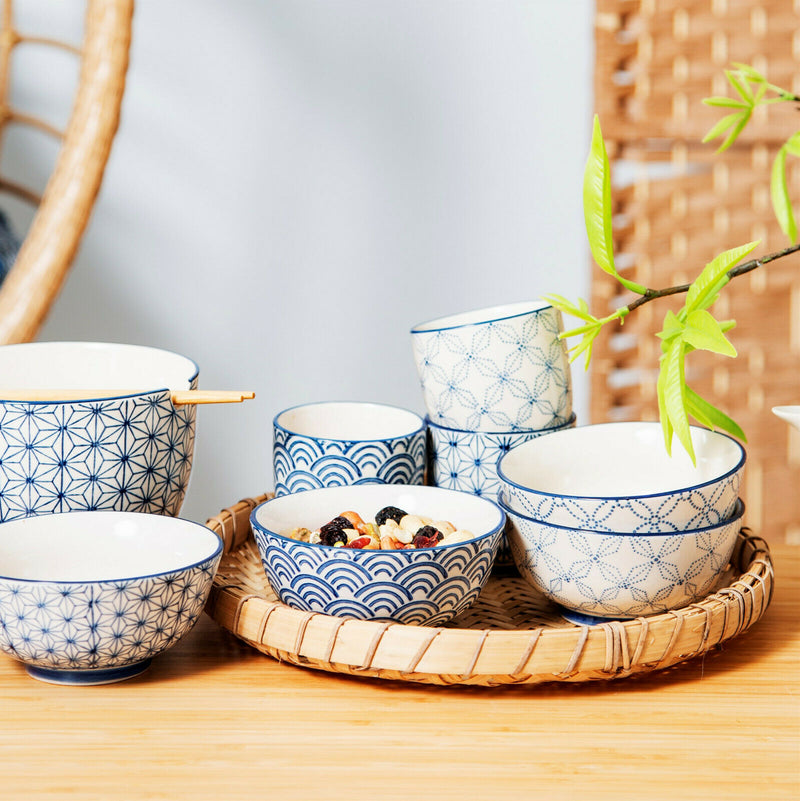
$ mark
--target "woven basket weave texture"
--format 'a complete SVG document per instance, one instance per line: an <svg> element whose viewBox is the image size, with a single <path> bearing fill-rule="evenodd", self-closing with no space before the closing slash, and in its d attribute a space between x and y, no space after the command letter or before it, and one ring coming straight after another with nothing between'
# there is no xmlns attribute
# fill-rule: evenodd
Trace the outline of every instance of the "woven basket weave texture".
<svg viewBox="0 0 800 801"><path fill-rule="evenodd" d="M622 274L655 289L690 282L717 253L753 240L762 240L754 256L780 250L789 244L775 220L770 199L770 167L778 149L798 127L796 110L789 102L758 110L737 143L723 154L715 154L716 144L701 144L703 136L721 116L721 111L701 104L704 97L731 94L724 72L734 62L748 63L765 73L771 82L800 94L800 4L783 0L705 0L597 0L595 101L612 163L616 255ZM769 412L773 405L800 404L800 255L794 254L730 282L714 308L717 318L738 320L730 336L739 354L735 360L696 351L687 358L687 383L735 419L748 435L748 461L743 488L748 524L772 541L800 542L800 435ZM657 418L655 379L660 349L656 336L667 308L679 308L680 301L653 301L628 317L623 328L598 339L592 364L591 421ZM621 305L617 282L592 265L592 305L598 315ZM790 158L789 195L800 201L800 160Z"/></svg>

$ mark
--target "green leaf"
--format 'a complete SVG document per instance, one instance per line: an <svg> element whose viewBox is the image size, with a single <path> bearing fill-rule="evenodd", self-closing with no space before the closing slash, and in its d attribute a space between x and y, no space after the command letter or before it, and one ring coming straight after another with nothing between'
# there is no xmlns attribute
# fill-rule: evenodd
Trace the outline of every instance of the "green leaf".
<svg viewBox="0 0 800 801"><path fill-rule="evenodd" d="M659 416L661 423L664 440L665 448L668 454L671 455L671 449L674 431L667 412L665 394L666 372L663 368L663 362L657 378L657 393Z"/></svg>
<svg viewBox="0 0 800 801"><path fill-rule="evenodd" d="M760 240L731 249L720 254L705 266L703 270L690 287L687 293L685 305L687 312L707 308L713 303L721 289L730 279L727 273L731 268L760 244Z"/></svg>
<svg viewBox="0 0 800 801"><path fill-rule="evenodd" d="M564 313L571 316L588 321L593 321L597 319L588 312L588 306L583 299L579 299L577 305L565 297L558 294L551 294L542 296L543 300L555 308Z"/></svg>
<svg viewBox="0 0 800 801"><path fill-rule="evenodd" d="M740 112L741 118L731 131L720 147L715 152L720 153L728 149L734 142L746 125L749 120L752 112L749 110L745 112Z"/></svg>
<svg viewBox="0 0 800 801"><path fill-rule="evenodd" d="M682 334L685 328L685 324L669 309L666 313L663 325L662 330L656 334L662 341L662 350L666 350L671 339Z"/></svg>
<svg viewBox="0 0 800 801"><path fill-rule="evenodd" d="M742 99L751 107L754 105L754 97L746 76L740 72L726 70L725 73L729 82Z"/></svg>
<svg viewBox="0 0 800 801"><path fill-rule="evenodd" d="M610 167L598 116L595 115L591 145L584 172L583 197L585 224L590 247L594 259L604 272L617 277L617 271L614 264L613 247Z"/></svg>
<svg viewBox="0 0 800 801"><path fill-rule="evenodd" d="M700 396L688 386L686 388L687 408L690 414L699 422L706 427L712 430L720 429L747 443L747 439L744 432L738 424L728 416Z"/></svg>
<svg viewBox="0 0 800 801"><path fill-rule="evenodd" d="M574 362L583 353L585 353L585 369L588 369L591 360L593 345L596 338L601 328L601 324L599 323L585 332L580 343L570 350L570 362Z"/></svg>
<svg viewBox="0 0 800 801"><path fill-rule="evenodd" d="M686 393L684 355L684 343L680 337L674 339L666 353L662 356L661 371L663 375L663 400L666 413L675 435L696 465L696 461L686 407Z"/></svg>
<svg viewBox="0 0 800 801"><path fill-rule="evenodd" d="M722 331L720 323L707 311L702 309L697 309L689 313L683 335L685 341L695 348L731 357L736 357L737 352Z"/></svg>
<svg viewBox="0 0 800 801"><path fill-rule="evenodd" d="M745 112L739 111L727 115L721 118L708 132L703 138L701 142L706 143L720 136L739 121Z"/></svg>
<svg viewBox="0 0 800 801"><path fill-rule="evenodd" d="M797 238L797 227L789 197L786 173L786 160L787 150L784 145L779 151L773 163L771 179L771 194L773 209L781 228L793 245Z"/></svg>
<svg viewBox="0 0 800 801"><path fill-rule="evenodd" d="M788 153L796 157L800 157L800 130L788 139L784 146Z"/></svg>
<svg viewBox="0 0 800 801"><path fill-rule="evenodd" d="M732 66L733 66L746 78L752 82L757 83L766 83L766 78L751 66L740 62L733 62Z"/></svg>
<svg viewBox="0 0 800 801"><path fill-rule="evenodd" d="M702 100L703 104L714 107L719 107L743 109L749 108L748 104L740 100L723 96L714 96Z"/></svg>

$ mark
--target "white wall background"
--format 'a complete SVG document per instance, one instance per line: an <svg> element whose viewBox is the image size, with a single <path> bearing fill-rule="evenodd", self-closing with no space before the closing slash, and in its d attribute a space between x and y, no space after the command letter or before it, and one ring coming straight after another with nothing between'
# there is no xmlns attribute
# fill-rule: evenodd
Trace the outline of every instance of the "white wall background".
<svg viewBox="0 0 800 801"><path fill-rule="evenodd" d="M581 208L582 171L590 134L593 4L587 0L487 2L483 0L230 0L139 0L136 11L131 62L121 124L96 210L70 279L39 339L85 339L145 344L175 350L198 361L204 388L255 389L258 398L242 405L199 408L195 467L183 515L201 521L241 498L271 488L271 421L276 412L292 404L325 399L365 399L423 410L407 332L413 324L435 316L557 292L586 296L589 270ZM586 385L575 366L578 419L587 415ZM53 10L38 0L26 9L33 22L53 19ZM58 16L77 13L72 3L59 5Z"/></svg>

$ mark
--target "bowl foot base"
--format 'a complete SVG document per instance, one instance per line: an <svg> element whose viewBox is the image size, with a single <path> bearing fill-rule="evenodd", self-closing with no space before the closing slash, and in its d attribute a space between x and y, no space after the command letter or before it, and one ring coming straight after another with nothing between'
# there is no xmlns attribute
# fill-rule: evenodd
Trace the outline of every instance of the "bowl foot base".
<svg viewBox="0 0 800 801"><path fill-rule="evenodd" d="M583 626L591 626L616 621L628 620L629 618L602 617L587 614L560 607L559 612L562 618L572 623Z"/></svg>
<svg viewBox="0 0 800 801"><path fill-rule="evenodd" d="M151 658L146 660L125 666L102 669L62 670L37 666L26 666L26 670L32 678L45 682L54 684L80 686L88 686L115 683L129 679L139 675L145 671L151 664Z"/></svg>

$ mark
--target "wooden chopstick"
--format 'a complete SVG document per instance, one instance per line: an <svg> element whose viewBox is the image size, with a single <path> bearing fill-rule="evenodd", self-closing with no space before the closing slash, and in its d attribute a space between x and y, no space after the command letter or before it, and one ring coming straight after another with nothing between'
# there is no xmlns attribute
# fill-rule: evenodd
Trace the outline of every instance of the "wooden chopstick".
<svg viewBox="0 0 800 801"><path fill-rule="evenodd" d="M0 390L0 401L52 402L89 400L139 394L147 394L148 390L114 390L110 389L96 390L71 389L67 390L50 389L28 390ZM233 403L238 403L255 397L255 393L250 391L196 390L175 390L170 393L171 402L175 405Z"/></svg>

